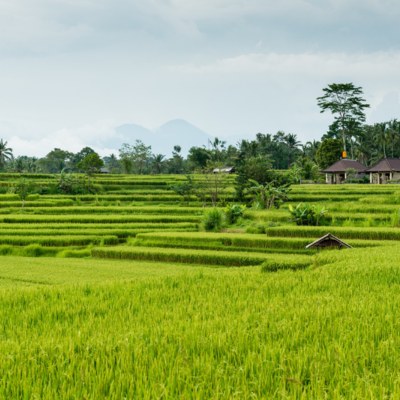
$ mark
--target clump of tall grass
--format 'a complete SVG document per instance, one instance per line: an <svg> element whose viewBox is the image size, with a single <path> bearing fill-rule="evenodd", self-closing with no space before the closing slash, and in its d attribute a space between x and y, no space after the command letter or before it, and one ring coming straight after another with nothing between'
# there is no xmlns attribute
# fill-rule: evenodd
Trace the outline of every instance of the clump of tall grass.
<svg viewBox="0 0 400 400"><path fill-rule="evenodd" d="M213 208L205 211L202 221L202 227L207 231L213 231L217 232L219 231L224 227L225 223L225 216L224 212L220 209L219 209L215 207Z"/></svg>
<svg viewBox="0 0 400 400"><path fill-rule="evenodd" d="M87 248L89 249L70 249L62 250L61 252L57 253L57 257L64 258L89 258L91 255L91 249Z"/></svg>
<svg viewBox="0 0 400 400"><path fill-rule="evenodd" d="M293 256L283 259L275 256L274 258L264 261L261 267L261 272L275 272L281 270L298 270L308 268L312 263L312 258L305 256L293 255Z"/></svg>

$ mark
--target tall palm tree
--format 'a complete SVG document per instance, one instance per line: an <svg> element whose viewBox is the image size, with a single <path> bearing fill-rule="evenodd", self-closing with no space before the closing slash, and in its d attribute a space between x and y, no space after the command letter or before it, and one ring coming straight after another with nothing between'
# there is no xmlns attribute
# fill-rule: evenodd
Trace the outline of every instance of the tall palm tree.
<svg viewBox="0 0 400 400"><path fill-rule="evenodd" d="M307 141L302 147L303 155L309 158L314 161L315 161L315 157L318 149L321 143L318 141L314 140L312 141Z"/></svg>
<svg viewBox="0 0 400 400"><path fill-rule="evenodd" d="M288 167L291 165L296 155L300 154L299 148L301 144L298 140L296 135L291 133L285 135L283 139L287 147L288 157Z"/></svg>
<svg viewBox="0 0 400 400"><path fill-rule="evenodd" d="M0 169L2 169L7 161L12 160L13 158L12 149L8 147L7 146L7 141L3 141L3 139L0 139Z"/></svg>
<svg viewBox="0 0 400 400"><path fill-rule="evenodd" d="M392 119L394 120L389 121L386 126L387 128L388 140L391 145L391 157L393 158L395 157L394 153L395 153L394 149L396 148L394 147L398 147L400 130L400 125L397 119Z"/></svg>
<svg viewBox="0 0 400 400"><path fill-rule="evenodd" d="M383 157L386 158L387 156L386 151L386 147L388 143L388 136L387 124L385 123L376 123L374 126L375 135L375 139L378 146L381 146L383 154Z"/></svg>
<svg viewBox="0 0 400 400"><path fill-rule="evenodd" d="M153 156L153 160L152 161L154 170L156 174L160 174L161 173L165 162L164 160L165 156L161 154L157 154Z"/></svg>

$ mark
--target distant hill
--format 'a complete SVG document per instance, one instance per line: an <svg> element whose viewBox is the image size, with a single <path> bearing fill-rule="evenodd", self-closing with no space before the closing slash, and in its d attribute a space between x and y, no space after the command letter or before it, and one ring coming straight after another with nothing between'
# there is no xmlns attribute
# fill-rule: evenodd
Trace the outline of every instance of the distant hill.
<svg viewBox="0 0 400 400"><path fill-rule="evenodd" d="M147 145L151 145L153 153L160 153L169 156L175 145L181 146L183 155L187 153L191 146L207 146L208 142L212 137L205 132L188 122L182 119L176 119L167 122L158 128L153 130L148 129L142 126L135 124L125 124L116 128L116 136L105 144L110 147L119 148L124 143L134 144L135 140L140 140Z"/></svg>

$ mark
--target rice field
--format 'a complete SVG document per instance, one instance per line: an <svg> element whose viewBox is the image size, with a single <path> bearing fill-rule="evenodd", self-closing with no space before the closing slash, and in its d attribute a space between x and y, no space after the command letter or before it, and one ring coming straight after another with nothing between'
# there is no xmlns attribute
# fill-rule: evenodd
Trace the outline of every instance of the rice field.
<svg viewBox="0 0 400 400"><path fill-rule="evenodd" d="M204 199L179 197L170 187L186 178L178 176L111 176L96 176L96 184L103 187L102 192L92 195L31 194L24 203L7 189L0 196L0 370L0 398L53 399L61 398L232 399L280 398L285 399L400 399L400 325L398 314L400 303L399 230L400 188L395 185L301 185L293 186L288 203L278 210L246 210L244 219L218 233L202 231ZM322 205L330 211L326 226L295 226L286 207L300 202ZM352 245L353 249L320 251L304 249L306 245L329 231ZM54 180L53 175L26 176L44 189ZM9 189L18 177L12 174L1 174L0 187ZM231 176L223 192L223 203L230 204L233 195Z"/></svg>

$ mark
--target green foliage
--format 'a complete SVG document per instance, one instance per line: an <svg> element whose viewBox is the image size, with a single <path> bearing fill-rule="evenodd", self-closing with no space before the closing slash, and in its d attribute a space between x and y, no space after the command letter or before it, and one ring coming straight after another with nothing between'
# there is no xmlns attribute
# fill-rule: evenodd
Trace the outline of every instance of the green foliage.
<svg viewBox="0 0 400 400"><path fill-rule="evenodd" d="M352 83L334 83L323 89L324 95L317 98L318 104L322 113L328 110L334 115L337 125L342 137L343 145L343 150L346 150L347 136L351 136L352 130L357 129L360 124L365 121L365 116L364 109L370 107L362 97L363 93L361 87L357 87Z"/></svg>
<svg viewBox="0 0 400 400"><path fill-rule="evenodd" d="M219 209L215 207L213 208L205 211L204 216L202 220L202 224L203 228L207 231L214 231L216 232L221 230L224 225L225 221L225 216L224 212L220 209Z"/></svg>
<svg viewBox="0 0 400 400"><path fill-rule="evenodd" d="M122 165L125 173L133 173L142 174L149 173L151 168L151 146L147 146L140 140L136 140L134 146L127 143L122 144L121 148L119 150L119 154Z"/></svg>
<svg viewBox="0 0 400 400"><path fill-rule="evenodd" d="M398 334L398 311L400 304L398 289L398 273L399 245L371 249L366 257L365 250L319 252L313 269L260 274L258 268L207 268L194 265L184 268L166 263L161 264L118 260L28 259L9 257L1 263L1 288L0 305L3 337L0 362L5 372L0 384L1 397L5 399L30 398L54 399L59 398L193 398L193 390L200 399L217 398L248 398L276 398L276 392L289 399L319 399L340 397L348 399L395 398L400 388L392 373L400 368L400 356Z"/></svg>
<svg viewBox="0 0 400 400"><path fill-rule="evenodd" d="M276 186L276 182L267 183L263 185L251 179L249 181L252 186L248 189L248 193L253 194L253 204L258 208L265 209L269 209L273 207L278 208L280 207L282 203L288 200L288 194L290 189L289 185Z"/></svg>
<svg viewBox="0 0 400 400"><path fill-rule="evenodd" d="M42 246L36 243L35 243L25 246L25 248L21 251L21 255L23 255L29 257L39 257L45 254L46 253Z"/></svg>
<svg viewBox="0 0 400 400"><path fill-rule="evenodd" d="M57 256L61 258L89 258L91 255L91 250L89 249L81 249L77 250L71 249L67 249L58 253Z"/></svg>
<svg viewBox="0 0 400 400"><path fill-rule="evenodd" d="M44 157L38 160L38 167L40 171L50 173L59 173L66 168L70 166L71 161L73 157L73 153L57 148L55 148Z"/></svg>
<svg viewBox="0 0 400 400"><path fill-rule="evenodd" d="M0 255L5 256L3 255L8 255L12 254L13 250L12 251L12 246L8 245L0 245Z"/></svg>
<svg viewBox="0 0 400 400"><path fill-rule="evenodd" d="M289 205L289 211L292 217L292 220L298 225L307 225L316 226L322 224L326 215L327 211L324 207L319 206L315 205L311 205L307 203L300 203L294 207L291 205Z"/></svg>
<svg viewBox="0 0 400 400"><path fill-rule="evenodd" d="M82 160L77 163L77 167L88 175L92 175L95 173L99 172L100 168L104 166L104 163L97 153L93 152L84 157Z"/></svg>
<svg viewBox="0 0 400 400"><path fill-rule="evenodd" d="M268 260L263 262L261 266L261 272L274 272L282 270L298 270L308 268L313 263L309 257L296 255L291 257L292 258L287 258L279 259L279 257L274 257L274 259Z"/></svg>
<svg viewBox="0 0 400 400"><path fill-rule="evenodd" d="M246 207L245 205L237 204L230 204L225 207L225 214L227 222L227 223L231 225L236 223L237 222L239 218L243 217Z"/></svg>
<svg viewBox="0 0 400 400"><path fill-rule="evenodd" d="M320 168L324 169L328 167L336 162L340 160L342 148L341 140L337 139L328 138L323 140L316 153L316 160Z"/></svg>
<svg viewBox="0 0 400 400"><path fill-rule="evenodd" d="M5 166L7 162L11 161L13 158L12 148L7 147L7 141L5 141L2 139L0 139L0 170L4 169Z"/></svg>
<svg viewBox="0 0 400 400"><path fill-rule="evenodd" d="M202 147L191 147L189 150L188 156L187 158L192 170L201 170L205 168L210 160L211 160L211 152L208 150Z"/></svg>
<svg viewBox="0 0 400 400"><path fill-rule="evenodd" d="M56 185L58 193L67 194L82 194L87 193L87 187L86 182L84 177L76 174L67 173L62 171L59 177Z"/></svg>
<svg viewBox="0 0 400 400"><path fill-rule="evenodd" d="M259 265L266 259L266 255L262 253L248 252L235 252L216 250L218 251L208 250L180 249L177 248L172 250L167 248L141 247L115 247L111 248L94 248L91 255L96 258L113 259L122 259L143 260L165 262L174 262L190 264L202 264L212 266L242 266Z"/></svg>
<svg viewBox="0 0 400 400"><path fill-rule="evenodd" d="M22 203L22 207L24 207L25 203L26 200L28 196L33 190L33 186L31 182L25 178L21 177L17 182L12 188L12 192L18 195Z"/></svg>
<svg viewBox="0 0 400 400"><path fill-rule="evenodd" d="M258 223L254 223L246 227L246 233L253 234L265 234L266 232L266 228L265 224Z"/></svg>
<svg viewBox="0 0 400 400"><path fill-rule="evenodd" d="M186 175L186 181L172 185L170 187L173 191L182 197L184 201L188 202L194 193L196 187L192 176L190 175Z"/></svg>

